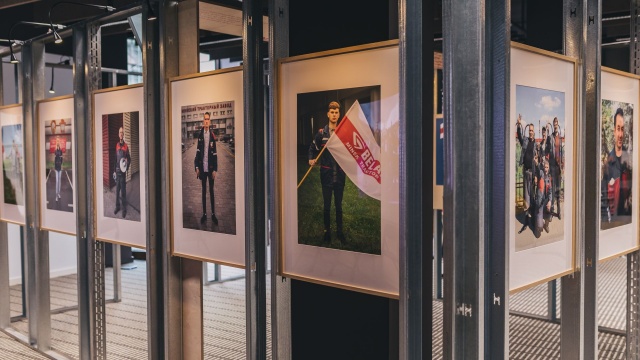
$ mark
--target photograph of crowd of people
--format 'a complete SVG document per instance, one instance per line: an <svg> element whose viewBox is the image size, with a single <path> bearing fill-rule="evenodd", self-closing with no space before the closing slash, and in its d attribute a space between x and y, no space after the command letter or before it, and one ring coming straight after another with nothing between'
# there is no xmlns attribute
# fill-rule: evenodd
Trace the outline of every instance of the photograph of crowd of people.
<svg viewBox="0 0 640 360"><path fill-rule="evenodd" d="M516 143L515 166L516 197L515 201L516 231L516 252L552 243L563 239L565 208L564 198L565 188L565 94L561 92L525 86L516 85L516 133L514 134Z"/></svg>
<svg viewBox="0 0 640 360"><path fill-rule="evenodd" d="M602 99L601 109L602 113L601 162L601 231L632 223L632 183L633 161L633 105L628 103L610 100Z"/></svg>
<svg viewBox="0 0 640 360"><path fill-rule="evenodd" d="M103 177L102 181L103 187L103 213L105 217L116 218L139 222L141 218L140 211L141 207L140 186L139 121L139 112L130 112L102 115L102 157Z"/></svg>
<svg viewBox="0 0 640 360"><path fill-rule="evenodd" d="M24 165L23 161L24 157L23 142L22 124L8 125L2 127L2 141L3 147L2 151L3 165L4 191L4 202L7 204L20 205L24 205L23 167Z"/></svg>
<svg viewBox="0 0 640 360"><path fill-rule="evenodd" d="M381 251L381 205L380 200L370 197L357 187L336 161L330 151L322 151L347 111L358 100L376 142L380 144L381 125L380 106L381 86L362 87L297 94L297 169L298 195L297 199L298 229L298 244L309 245L379 255Z"/></svg>
<svg viewBox="0 0 640 360"><path fill-rule="evenodd" d="M235 166L234 101L225 101L202 104L181 106L182 158L181 170L182 174L182 211L184 228L235 235L236 231Z"/></svg>
<svg viewBox="0 0 640 360"><path fill-rule="evenodd" d="M45 176L46 190L46 203L47 209L69 212L73 212L73 170L72 137L71 131L72 127L71 118L64 119L54 119L43 121L45 142L44 147L45 164L46 170Z"/></svg>

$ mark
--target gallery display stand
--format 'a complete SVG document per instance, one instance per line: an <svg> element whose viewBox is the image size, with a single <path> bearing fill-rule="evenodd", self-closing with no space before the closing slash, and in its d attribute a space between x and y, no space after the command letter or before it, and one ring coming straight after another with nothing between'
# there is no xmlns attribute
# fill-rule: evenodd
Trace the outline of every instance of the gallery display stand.
<svg viewBox="0 0 640 360"><path fill-rule="evenodd" d="M431 246L425 246L426 257L421 248L412 247L422 242L411 242L411 231L401 247L412 255L399 255L403 259L400 284L401 300L349 290L293 279L276 278L279 288L284 280L289 287L290 307L291 355L293 359L340 359L361 358L374 359L417 358L431 358L431 286L421 287L431 282ZM272 38L276 43L276 50L288 43L287 52L280 52L276 58L299 55L394 39L401 33L400 57L406 56L414 61L400 65L416 80L411 84L405 83L400 75L400 102L409 108L400 114L401 119L421 118L420 110L428 114L432 113L433 83L433 71L421 71L420 67L433 68L433 64L420 55L414 58L402 52L410 48L414 56L421 51L432 54L432 43L424 44L417 39L416 29L420 29L424 38L431 38L431 21L422 22L422 5L426 20L430 17L429 2L417 4L407 0L405 10L417 16L400 16L390 9L397 5L393 2L377 1L369 3L366 10L369 15L355 18L349 16L351 5L332 0L314 5L291 3L289 7L286 36ZM399 127L406 126L407 134L400 134L401 139L414 135L410 142L414 151L419 144L430 150L431 139L432 129L426 126L419 131L408 121ZM347 19L333 19L342 24L340 29L328 29L312 36L315 22L321 22L323 18L339 16L344 13ZM411 192L412 199L406 205L432 204L432 198L426 193L419 197L417 192ZM428 165L423 163L423 178L431 180L431 156L425 156ZM383 25L372 29L366 25L372 18L380 19L381 24L388 23L388 32ZM409 156L413 151L405 150L409 160L423 162L422 158ZM417 171L422 168L413 162L405 170ZM422 229L427 239L431 238L430 225ZM409 302L405 296L408 288L414 289ZM276 19L276 31L282 17L282 13ZM352 35L347 38L339 35L345 31ZM275 114L283 110L274 105ZM414 267L421 262L426 268ZM338 13L332 10L339 7L343 10ZM413 216L413 221L422 222L418 217ZM431 212L427 211L427 218L431 219ZM399 146L410 146L408 141ZM408 105L421 104L417 108ZM406 234L398 234L402 240ZM407 230L411 224L404 223ZM283 313L279 311L274 315L279 316ZM421 179L415 175L410 179ZM274 337L274 342L282 342ZM423 96L419 102L416 97ZM282 295L282 289L276 295ZM410 314L410 318L402 318Z"/></svg>

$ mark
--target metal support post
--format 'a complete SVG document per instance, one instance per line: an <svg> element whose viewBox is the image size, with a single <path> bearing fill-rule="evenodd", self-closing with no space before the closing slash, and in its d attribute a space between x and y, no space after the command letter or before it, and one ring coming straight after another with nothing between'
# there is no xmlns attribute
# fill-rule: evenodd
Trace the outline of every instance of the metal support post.
<svg viewBox="0 0 640 360"><path fill-rule="evenodd" d="M77 177L76 182L77 225L78 269L78 308L80 359L106 359L106 353L104 255L104 243L95 240L93 209L93 148L92 144L93 124L91 93L101 85L100 37L100 29L95 23L84 26L73 27L74 87L74 140L77 149L84 150L75 152L77 172L86 175Z"/></svg>
<svg viewBox="0 0 640 360"><path fill-rule="evenodd" d="M510 13L509 2L504 0L465 2L445 2L443 8L444 17L445 127L445 170L446 176L444 198L446 208L444 224L445 262L444 359L499 359L508 357L508 224L506 220L506 190L510 180L505 170L510 138L507 134L509 99ZM464 176L472 173L477 176Z"/></svg>
<svg viewBox="0 0 640 360"><path fill-rule="evenodd" d="M639 316L640 312L639 305L640 301L639 297L640 287L640 260L637 251L627 255L627 302L626 335L626 359L637 359L640 355L640 320Z"/></svg>
<svg viewBox="0 0 640 360"><path fill-rule="evenodd" d="M0 329L4 329L10 326L11 322L10 305L10 291L9 268L9 258L8 241L7 224L0 221ZM0 64L0 106L4 105L3 73L2 67Z"/></svg>
<svg viewBox="0 0 640 360"><path fill-rule="evenodd" d="M206 285L210 282L208 275L208 262L204 262L202 263L203 267L203 284Z"/></svg>
<svg viewBox="0 0 640 360"><path fill-rule="evenodd" d="M489 171L485 172L485 221L487 225L484 230L485 240L485 278L484 309L486 313L485 325L484 352L486 359L508 358L509 338L509 251L508 240L509 228L507 219L508 209L506 198L511 180L506 171L511 138L508 130L510 95L510 51L511 21L510 0L493 0L486 2L485 58L486 72L485 84L486 94L485 119L486 127L485 134L486 142L485 165Z"/></svg>
<svg viewBox="0 0 640 360"><path fill-rule="evenodd" d="M121 258L121 246L117 244L112 244L112 257L113 291L113 302L120 302L122 299L122 281Z"/></svg>
<svg viewBox="0 0 640 360"><path fill-rule="evenodd" d="M14 69L14 81L16 86L15 87L15 95L16 103L20 104L22 101L22 76L19 74L22 74L22 63L18 63L13 67Z"/></svg>
<svg viewBox="0 0 640 360"><path fill-rule="evenodd" d="M547 284L548 289L547 290L548 295L547 304L547 320L554 322L558 321L557 316L557 303L556 299L557 291L557 285L556 280L552 280Z"/></svg>
<svg viewBox="0 0 640 360"><path fill-rule="evenodd" d="M142 20L142 48L145 115L144 122L144 130L146 138L145 158L147 159L144 183L148 193L145 206L148 214L147 231L147 252L150 259L147 270L148 296L148 343L149 359L159 359L165 357L165 314L163 305L165 291L163 277L164 268L163 263L166 253L163 248L167 237L166 226L164 222L167 208L166 196L167 174L163 169L167 169L166 163L168 148L163 140L162 135L166 135L167 123L166 118L163 113L162 90L165 78L162 73L161 60L164 43L160 40L160 20L148 20L149 12L154 11L148 7L153 6L158 9L156 1L143 3Z"/></svg>
<svg viewBox="0 0 640 360"><path fill-rule="evenodd" d="M221 282L222 280L222 269L221 265L217 264L214 264L214 277L213 281L217 282Z"/></svg>
<svg viewBox="0 0 640 360"><path fill-rule="evenodd" d="M399 259L400 267L399 290L399 359L424 359L431 358L432 306L432 263L433 259L431 247L424 246L425 240L433 237L432 218L431 208L433 201L433 195L430 187L433 169L431 156L423 156L423 149L429 149L430 140L434 134L431 126L424 126L424 117L433 114L433 40L433 18L431 12L423 10L433 8L432 1L400 0L398 4L400 52L399 116L400 120L400 216Z"/></svg>
<svg viewBox="0 0 640 360"><path fill-rule="evenodd" d="M280 190L277 184L277 171L280 165L280 160L277 155L278 143L279 124L277 120L279 111L277 94L278 82L278 60L289 56L289 0L269 0L269 69L270 89L269 96L270 112L267 123L267 193L272 195L268 198L267 208L268 216L268 234L270 241L270 252L272 268L271 275L271 316L272 354L275 359L290 360L292 355L291 312L291 281L278 275L277 267L280 263L281 246L279 241L281 234L280 223L281 219L276 207L276 199L280 198Z"/></svg>
<svg viewBox="0 0 640 360"><path fill-rule="evenodd" d="M36 101L44 98L44 44L40 42L34 42L24 45L22 50L23 90L23 110L24 162L24 186L26 217L25 221L26 237L26 260L27 270L26 275L27 295L27 304L29 315L29 341L31 345L36 345L41 351L49 351L50 345L51 319L50 315L49 266L49 254L48 233L39 229L39 209L37 185L37 155L36 151L38 142L37 135Z"/></svg>
<svg viewBox="0 0 640 360"><path fill-rule="evenodd" d="M19 226L20 240L20 245L21 277L21 298L22 312L21 317L19 315L18 319L22 317L28 317L27 300L27 293L26 282L25 280L27 276L26 259L26 244L25 231L24 226Z"/></svg>
<svg viewBox="0 0 640 360"><path fill-rule="evenodd" d="M583 91L577 94L578 101L577 146L577 176L585 181L577 184L576 235L578 253L577 264L580 270L572 275L562 278L561 304L562 308L561 329L561 359L595 359L597 355L597 311L596 272L598 261L598 248L600 205L600 185L597 177L599 164L592 160L600 157L600 84L601 4L600 0L564 0L565 54L579 59L582 66L577 78L583 85L577 87Z"/></svg>
<svg viewBox="0 0 640 360"><path fill-rule="evenodd" d="M245 190L246 226L245 252L246 274L246 315L247 359L266 359L266 251L265 206L266 197L265 190L265 130L263 80L263 57L260 52L263 36L263 6L267 5L261 0L244 0L243 5L243 55L244 107Z"/></svg>
<svg viewBox="0 0 640 360"><path fill-rule="evenodd" d="M238 276L236 277L232 277L228 279L222 279L222 266L218 264L212 264L214 267L214 272L213 279L209 281L209 276L208 272L210 263L206 262L203 262L203 283L205 286L231 280L241 279L245 278L245 275Z"/></svg>
<svg viewBox="0 0 640 360"><path fill-rule="evenodd" d="M443 298L443 230L442 219L443 217L442 210L436 210L436 223L433 228L437 229L436 231L436 264L436 277L435 275L436 283L436 293L437 299L442 300Z"/></svg>
<svg viewBox="0 0 640 360"><path fill-rule="evenodd" d="M167 144L169 138L168 87L168 79L175 76L197 73L199 69L198 40L198 9L198 0L187 0L179 2L163 0L154 9L159 16L158 34L156 39L143 39L144 45L151 41L151 51L144 59L146 76L155 84L145 88L147 102L146 111L154 111L155 117L148 113L147 117L150 124L156 124L157 128L154 132L147 135L157 152L163 158L149 158L154 163L158 180L153 191L149 190L149 199L155 196L162 199L162 203L155 203L162 212L149 213L149 219L154 222L154 236L150 231L147 243L148 260L149 332L149 358L168 359L196 359L203 358L203 316L202 303L203 287L203 262L171 256L169 232L169 200L166 196L169 192L169 161ZM155 25L149 23L146 14L142 14L145 31L155 30ZM154 63L152 57L157 58L158 63ZM158 4L158 1L151 1L152 5ZM149 178L153 174L148 170Z"/></svg>
<svg viewBox="0 0 640 360"><path fill-rule="evenodd" d="M627 255L627 291L626 342L626 359L636 359L640 357L640 253L636 251ZM637 37L640 36L640 20L637 15L640 15L640 0L630 0L630 72L636 74L640 74L640 44Z"/></svg>
<svg viewBox="0 0 640 360"><path fill-rule="evenodd" d="M9 258L7 226L6 222L0 222L0 329L4 329L10 326L11 322L10 301L10 291L9 268Z"/></svg>

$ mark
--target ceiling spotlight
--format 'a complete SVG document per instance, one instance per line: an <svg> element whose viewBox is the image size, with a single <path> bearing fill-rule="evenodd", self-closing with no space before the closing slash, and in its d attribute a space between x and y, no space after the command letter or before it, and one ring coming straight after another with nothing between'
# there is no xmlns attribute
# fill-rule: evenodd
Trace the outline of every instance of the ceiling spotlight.
<svg viewBox="0 0 640 360"><path fill-rule="evenodd" d="M13 45L19 44L21 45L25 43L22 41L16 40L12 38L12 34L14 29L17 25L30 25L49 28L49 32L54 31L54 37L57 33L55 29L63 29L67 27L64 25L58 24L46 23L26 21L19 21L11 25L9 30L9 34L8 39ZM58 33L58 37L60 37L59 35Z"/></svg>
<svg viewBox="0 0 640 360"><path fill-rule="evenodd" d="M10 63L13 64L18 64L19 62L16 58L14 53L13 52L12 48L10 46Z"/></svg>
<svg viewBox="0 0 640 360"><path fill-rule="evenodd" d="M63 42L63 41L61 37L57 32L56 30L52 28L54 36L55 41L53 41L57 44L59 44Z"/></svg>
<svg viewBox="0 0 640 360"><path fill-rule="evenodd" d="M50 30L54 33L54 41L57 45L63 42L62 37L58 34L52 21L51 16L53 10L57 5L64 4L69 4L80 5L105 10L109 12L117 10L114 7L110 6L92 4L88 4L80 2L68 1L61 1L52 5L49 10L48 14ZM58 26L58 29L62 29L63 27Z"/></svg>

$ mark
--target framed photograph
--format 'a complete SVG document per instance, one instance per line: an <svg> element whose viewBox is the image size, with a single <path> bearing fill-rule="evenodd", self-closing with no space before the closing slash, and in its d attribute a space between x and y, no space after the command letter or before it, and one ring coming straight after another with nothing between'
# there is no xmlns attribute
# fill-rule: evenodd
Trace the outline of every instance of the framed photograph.
<svg viewBox="0 0 640 360"><path fill-rule="evenodd" d="M171 142L170 146L171 184L172 254L184 257L238 267L244 267L245 257L244 134L243 75L242 66L170 79Z"/></svg>
<svg viewBox="0 0 640 360"><path fill-rule="evenodd" d="M21 104L2 107L0 107L0 125L2 152L2 175L4 186L0 188L0 219L4 221L15 223L23 226L25 221L24 165L23 128L23 110Z"/></svg>
<svg viewBox="0 0 640 360"><path fill-rule="evenodd" d="M510 246L510 291L514 292L573 272L575 267L575 173L576 159L575 155L576 103L576 64L574 59L519 44L513 43L511 50L511 76L509 132L512 136L508 161L509 194L508 198Z"/></svg>
<svg viewBox="0 0 640 360"><path fill-rule="evenodd" d="M145 178L145 159L143 152L145 148L144 125L143 127L144 111L143 85L119 87L96 91L93 95L95 172L94 183L96 227L97 236L99 240L141 248L146 248L146 226L145 193L142 183Z"/></svg>
<svg viewBox="0 0 640 360"><path fill-rule="evenodd" d="M399 117L398 48L396 40L340 50L283 59L279 64L279 149L281 160L279 171L279 185L282 196L279 202L282 218L282 259L279 270L284 276L393 298L398 296L399 170Z"/></svg>
<svg viewBox="0 0 640 360"><path fill-rule="evenodd" d="M65 96L39 101L37 105L38 143L38 155L40 207L40 223L41 229L59 232L71 235L76 235L76 218L74 202L75 196L75 177L73 135L74 101L72 96Z"/></svg>
<svg viewBox="0 0 640 360"><path fill-rule="evenodd" d="M601 131L600 178L601 184L599 254L600 261L612 258L634 251L638 249L638 202L634 197L638 190L638 182L634 177L634 169L638 169L638 156L635 150L638 145L637 112L640 95L640 77L608 68L602 68L601 77Z"/></svg>

